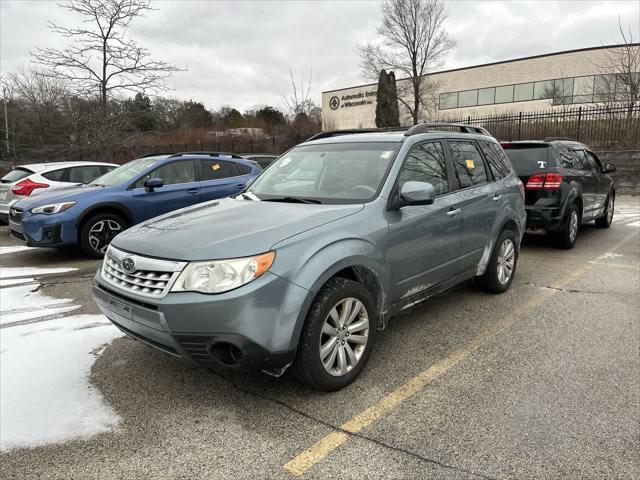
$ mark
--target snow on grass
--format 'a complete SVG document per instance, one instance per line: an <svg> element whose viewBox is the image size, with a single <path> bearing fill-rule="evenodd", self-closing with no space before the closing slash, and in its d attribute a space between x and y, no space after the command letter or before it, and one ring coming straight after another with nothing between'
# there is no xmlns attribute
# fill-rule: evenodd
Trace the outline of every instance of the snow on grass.
<svg viewBox="0 0 640 480"><path fill-rule="evenodd" d="M35 281L34 278L19 278L17 279L0 279L0 287L3 287L16 285L20 284L31 283Z"/></svg>
<svg viewBox="0 0 640 480"><path fill-rule="evenodd" d="M48 268L26 267L4 267L0 266L0 278L10 278L24 276L36 276L50 274L63 273L77 270L77 268Z"/></svg>
<svg viewBox="0 0 640 480"><path fill-rule="evenodd" d="M15 253L22 251L30 250L34 250L36 248L24 246L0 246L0 255L6 254Z"/></svg>
<svg viewBox="0 0 640 480"><path fill-rule="evenodd" d="M100 392L90 384L89 379L91 368L97 357L96 351L102 346L122 334L101 315L79 315L44 322L3 328L0 332L0 377L2 381L0 392L0 451L24 447L31 447L83 438L115 428L120 418L105 401Z"/></svg>

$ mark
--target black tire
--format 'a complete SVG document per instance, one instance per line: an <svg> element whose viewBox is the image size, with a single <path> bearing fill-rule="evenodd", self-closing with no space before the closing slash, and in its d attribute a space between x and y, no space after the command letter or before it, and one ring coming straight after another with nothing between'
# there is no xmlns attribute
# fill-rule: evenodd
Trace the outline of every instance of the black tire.
<svg viewBox="0 0 640 480"><path fill-rule="evenodd" d="M493 293L502 293L508 290L515 276L519 253L519 240L516 233L511 229L505 228L497 238L491 257L484 274L481 276L476 277L476 284L483 290ZM504 282L501 278L500 269L501 248L510 239L513 252L512 268L508 277Z"/></svg>
<svg viewBox="0 0 640 480"><path fill-rule="evenodd" d="M100 258L104 257L106 248L116 234L127 229L129 225L124 218L116 214L110 213L99 213L92 216L83 223L80 233L80 247L85 254L93 258ZM106 222L102 225L110 225L109 230L116 224L119 226L119 230L112 232L105 232L104 241L96 246L91 242L90 235L93 228L98 226L99 222Z"/></svg>
<svg viewBox="0 0 640 480"><path fill-rule="evenodd" d="M567 216L561 230L555 234L555 241L558 247L565 249L571 249L575 246L581 222L581 216L577 205L574 202L568 210ZM572 219L575 213L577 220L577 229L572 233Z"/></svg>
<svg viewBox="0 0 640 480"><path fill-rule="evenodd" d="M332 391L338 390L352 383L359 375L367 363L376 339L378 314L374 300L369 292L364 286L357 282L343 278L333 278L328 281L320 291L314 301L307 315L301 335L293 368L295 375L301 380L317 390ZM341 300L354 298L360 301L366 310L369 322L368 335L365 347L358 361L347 374L339 376L330 374L324 366L320 357L320 347L323 336L322 328L331 311Z"/></svg>
<svg viewBox="0 0 640 480"><path fill-rule="evenodd" d="M609 228L612 223L615 204L615 195L612 191L607 198L606 208L603 216L595 220L596 227L601 228Z"/></svg>

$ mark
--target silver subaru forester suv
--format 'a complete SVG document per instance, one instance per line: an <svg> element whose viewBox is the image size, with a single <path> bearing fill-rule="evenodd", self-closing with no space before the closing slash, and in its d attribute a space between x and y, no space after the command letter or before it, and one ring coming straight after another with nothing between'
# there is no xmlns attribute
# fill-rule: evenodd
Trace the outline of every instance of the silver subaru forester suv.
<svg viewBox="0 0 640 480"><path fill-rule="evenodd" d="M505 292L513 280L526 219L522 185L499 144L484 129L463 125L421 124L400 132L324 132L286 152L239 195L186 208L149 220L115 237L95 278L93 296L104 314L127 335L171 355L207 365L256 368L278 376L291 364L297 376L318 390L337 390L352 382L366 366L378 332L394 314L467 279L475 278L479 286L492 292Z"/></svg>

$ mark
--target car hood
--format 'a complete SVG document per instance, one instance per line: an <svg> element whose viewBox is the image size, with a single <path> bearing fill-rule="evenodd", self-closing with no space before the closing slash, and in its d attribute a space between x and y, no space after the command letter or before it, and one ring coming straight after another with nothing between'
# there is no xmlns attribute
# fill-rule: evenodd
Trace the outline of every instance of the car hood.
<svg viewBox="0 0 640 480"><path fill-rule="evenodd" d="M77 201L86 198L95 194L96 192L103 191L105 187L79 185L81 186L64 187L49 191L44 191L41 193L32 197L26 197L19 202L16 206L25 209L29 209L40 206L50 204L69 201Z"/></svg>
<svg viewBox="0 0 640 480"><path fill-rule="evenodd" d="M363 204L343 205L325 205L253 201L227 198L190 207L157 217L133 227L117 236L112 243L115 247L137 254L162 258L188 261L244 257L269 251L273 245L289 237L334 221L357 212L363 208Z"/></svg>

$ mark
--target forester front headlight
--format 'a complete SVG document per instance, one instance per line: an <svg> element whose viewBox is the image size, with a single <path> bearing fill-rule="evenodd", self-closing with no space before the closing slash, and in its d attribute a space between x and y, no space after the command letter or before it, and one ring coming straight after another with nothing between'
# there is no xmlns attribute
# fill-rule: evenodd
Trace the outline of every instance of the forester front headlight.
<svg viewBox="0 0 640 480"><path fill-rule="evenodd" d="M266 272L272 264L275 257L275 252L269 252L251 257L222 260L217 260L189 263L177 279L171 291L191 291L205 293L222 293L242 286L258 278Z"/></svg>
<svg viewBox="0 0 640 480"><path fill-rule="evenodd" d="M54 214L62 212L74 206L78 202L72 201L68 202L64 202L58 203L39 206L32 209L30 213L37 214Z"/></svg>

